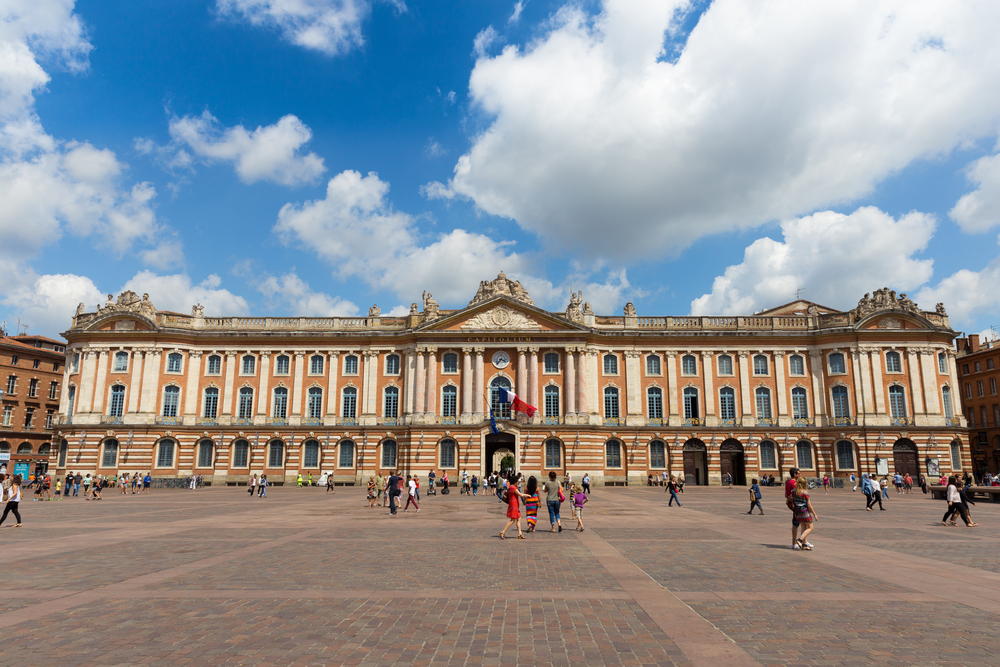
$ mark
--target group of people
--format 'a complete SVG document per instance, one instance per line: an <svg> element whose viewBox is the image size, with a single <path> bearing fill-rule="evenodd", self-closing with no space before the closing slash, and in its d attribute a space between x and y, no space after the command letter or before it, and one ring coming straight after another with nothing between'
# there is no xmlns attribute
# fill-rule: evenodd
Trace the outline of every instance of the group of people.
<svg viewBox="0 0 1000 667"><path fill-rule="evenodd" d="M568 499L554 472L549 472L548 479L544 481L540 489L536 477L529 476L522 492L520 487L523 476L519 473L512 473L505 478L503 484L497 484L500 490L500 500L507 504L507 522L499 534L500 539L506 539L506 531L516 525L518 539L525 539L521 526L521 507L523 503L528 532L532 533L536 531L538 509L540 504L540 490L545 496L551 527L549 533L562 532L560 509L562 503ZM584 486L570 483L569 492L573 507L573 514L577 521L576 530L581 532L585 530L582 518L585 504L590 500ZM589 491L589 474L584 478Z"/></svg>
<svg viewBox="0 0 1000 667"><path fill-rule="evenodd" d="M975 503L969 496L967 492L969 486L956 474L947 479L946 499L948 503L948 507L941 521L942 525L956 526L956 514L960 515L967 527L975 527L979 525L972 521L969 505Z"/></svg>
<svg viewBox="0 0 1000 667"><path fill-rule="evenodd" d="M390 474L384 477L373 475L369 477L367 488L367 497L371 508L385 504L390 510L390 516L397 516L399 502L397 500L405 488L407 493L407 502L403 509L404 513L408 511L411 504L414 506L415 512L419 514L419 481L416 475L406 474L404 479L403 474L393 470ZM431 477L431 484L433 487L433 477Z"/></svg>

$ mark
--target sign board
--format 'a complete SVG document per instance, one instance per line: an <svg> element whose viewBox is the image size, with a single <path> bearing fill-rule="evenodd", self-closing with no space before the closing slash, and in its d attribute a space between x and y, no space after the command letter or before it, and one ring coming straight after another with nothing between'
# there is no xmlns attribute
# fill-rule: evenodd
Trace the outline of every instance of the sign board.
<svg viewBox="0 0 1000 667"><path fill-rule="evenodd" d="M9 461L11 456L9 451L7 452L0 452L0 461Z"/></svg>
<svg viewBox="0 0 1000 667"><path fill-rule="evenodd" d="M888 475L889 470L888 459L884 458L876 458L876 474L883 476Z"/></svg>
<svg viewBox="0 0 1000 667"><path fill-rule="evenodd" d="M941 477L940 476L939 458L928 458L926 462L927 472L928 477L935 478Z"/></svg>
<svg viewBox="0 0 1000 667"><path fill-rule="evenodd" d="M984 432L980 432L978 435L978 440L980 447L984 447L988 444L987 434Z"/></svg>
<svg viewBox="0 0 1000 667"><path fill-rule="evenodd" d="M22 479L27 480L29 473L30 467L28 462L16 462L14 466L14 473L12 474L18 475L18 474L22 475Z"/></svg>

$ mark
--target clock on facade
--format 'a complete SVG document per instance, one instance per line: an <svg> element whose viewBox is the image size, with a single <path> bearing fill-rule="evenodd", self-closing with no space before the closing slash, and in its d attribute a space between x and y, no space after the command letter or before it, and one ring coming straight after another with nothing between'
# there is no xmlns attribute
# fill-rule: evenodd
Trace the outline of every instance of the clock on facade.
<svg viewBox="0 0 1000 667"><path fill-rule="evenodd" d="M510 357L506 352L502 351L498 351L494 353L492 358L492 362L495 368L500 369L506 368L510 363Z"/></svg>

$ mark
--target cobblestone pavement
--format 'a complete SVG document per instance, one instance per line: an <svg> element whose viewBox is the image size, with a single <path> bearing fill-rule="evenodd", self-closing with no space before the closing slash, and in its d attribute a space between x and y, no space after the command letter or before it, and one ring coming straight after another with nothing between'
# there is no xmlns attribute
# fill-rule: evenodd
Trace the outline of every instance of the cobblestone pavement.
<svg viewBox="0 0 1000 667"><path fill-rule="evenodd" d="M456 493L423 499L420 511L389 517L385 508L367 509L362 488L344 488L329 496L321 489L272 487L262 501L237 488L159 491L142 497L105 492L105 501L22 502L23 528L0 528L2 665L560 665L1000 665L1000 505L981 503L972 509L979 528L940 526L944 503L919 494L889 497L885 511L865 512L863 496L848 489L812 494L819 517L810 553L790 550L790 518L779 488L764 488L765 515L747 516L747 489L686 488L678 509L659 488L596 488L585 514L586 532L575 532L567 515L562 534L549 534L547 514L526 540L496 537L506 518L495 498L469 498Z"/></svg>

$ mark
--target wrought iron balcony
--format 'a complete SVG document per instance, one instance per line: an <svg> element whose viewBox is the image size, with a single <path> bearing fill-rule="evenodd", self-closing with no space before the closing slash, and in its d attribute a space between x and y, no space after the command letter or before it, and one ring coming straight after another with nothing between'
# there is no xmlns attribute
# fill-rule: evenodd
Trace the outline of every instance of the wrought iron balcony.
<svg viewBox="0 0 1000 667"><path fill-rule="evenodd" d="M891 419L891 426L912 426L916 424L913 419L906 417L895 417Z"/></svg>
<svg viewBox="0 0 1000 667"><path fill-rule="evenodd" d="M738 426L737 419L733 418L728 418L724 419L719 419L719 427L734 427Z"/></svg>
<svg viewBox="0 0 1000 667"><path fill-rule="evenodd" d="M323 426L324 422L323 418L305 418L302 422L303 425L310 426Z"/></svg>
<svg viewBox="0 0 1000 667"><path fill-rule="evenodd" d="M441 416L436 419L436 423L444 425L455 425L459 423L458 417L454 416Z"/></svg>
<svg viewBox="0 0 1000 667"><path fill-rule="evenodd" d="M375 422L379 425L398 425L402 423L401 418L397 417L377 417Z"/></svg>
<svg viewBox="0 0 1000 667"><path fill-rule="evenodd" d="M756 421L757 427L773 427L777 425L777 419L773 418L762 418L758 417Z"/></svg>
<svg viewBox="0 0 1000 667"><path fill-rule="evenodd" d="M835 417L831 419L830 424L834 426L852 426L856 425L856 419L849 417Z"/></svg>
<svg viewBox="0 0 1000 667"><path fill-rule="evenodd" d="M124 425L123 418L119 416L106 415L102 415L100 419L100 425Z"/></svg>
<svg viewBox="0 0 1000 667"><path fill-rule="evenodd" d="M233 424L239 426L253 426L253 420L254 419L250 418L237 417L233 419Z"/></svg>
<svg viewBox="0 0 1000 667"><path fill-rule="evenodd" d="M352 418L342 417L337 420L337 424L344 426L357 426L358 422L357 418Z"/></svg>
<svg viewBox="0 0 1000 667"><path fill-rule="evenodd" d="M946 424L949 426L961 426L961 422L959 417L951 417L946 419Z"/></svg>
<svg viewBox="0 0 1000 667"><path fill-rule="evenodd" d="M217 426L219 422L217 418L198 417L196 421L197 425L212 426Z"/></svg>
<svg viewBox="0 0 1000 667"><path fill-rule="evenodd" d="M280 426L288 426L288 418L268 418L265 423L269 425Z"/></svg>
<svg viewBox="0 0 1000 667"><path fill-rule="evenodd" d="M609 426L620 426L625 425L625 418L604 418L604 425Z"/></svg>
<svg viewBox="0 0 1000 667"><path fill-rule="evenodd" d="M662 418L647 418L646 423L647 426L665 426L667 421Z"/></svg>
<svg viewBox="0 0 1000 667"><path fill-rule="evenodd" d="M183 425L183 418L179 417L155 416L155 424L160 425Z"/></svg>
<svg viewBox="0 0 1000 667"><path fill-rule="evenodd" d="M546 425L559 425L564 423L564 418L559 416L547 416L543 418L542 423Z"/></svg>
<svg viewBox="0 0 1000 667"><path fill-rule="evenodd" d="M703 423L700 418L685 418L683 422L683 426L690 427L699 426Z"/></svg>
<svg viewBox="0 0 1000 667"><path fill-rule="evenodd" d="M810 427L815 426L815 421L811 418L799 418L795 419L794 418L792 423L793 427Z"/></svg>

